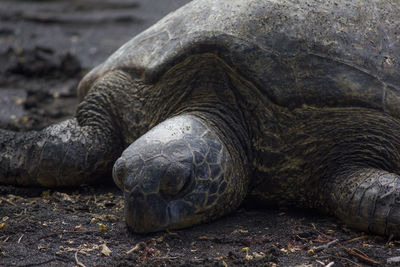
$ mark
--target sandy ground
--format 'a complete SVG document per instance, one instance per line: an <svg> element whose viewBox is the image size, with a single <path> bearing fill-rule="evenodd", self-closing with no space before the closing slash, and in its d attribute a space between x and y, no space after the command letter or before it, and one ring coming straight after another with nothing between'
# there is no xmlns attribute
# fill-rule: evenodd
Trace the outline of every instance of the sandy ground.
<svg viewBox="0 0 400 267"><path fill-rule="evenodd" d="M138 235L128 232L122 219L123 201L121 192L110 183L106 185L51 189L41 188L23 188L0 185L0 266L47 266L51 265L70 266L193 266L346 266L383 265L399 262L400 242L386 237L373 236L350 230L333 218L305 211L300 211L258 208L249 203L244 204L239 210L214 222L174 232L163 232L147 235ZM0 127L19 131L37 129L72 116L76 106L76 85L84 74L102 61L119 46L166 14L187 2L183 0L143 0L139 1L121 0L52 0L33 1L0 0Z"/></svg>

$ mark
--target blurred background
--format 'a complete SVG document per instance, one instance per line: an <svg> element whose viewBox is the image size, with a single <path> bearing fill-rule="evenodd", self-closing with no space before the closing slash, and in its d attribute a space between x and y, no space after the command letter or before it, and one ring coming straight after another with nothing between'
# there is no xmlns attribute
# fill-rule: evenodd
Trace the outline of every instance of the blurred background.
<svg viewBox="0 0 400 267"><path fill-rule="evenodd" d="M76 86L85 73L105 60L110 54L127 41L150 26L165 15L190 1L188 0L0 0L0 127L18 130L39 129L73 115L77 104L76 99Z"/></svg>

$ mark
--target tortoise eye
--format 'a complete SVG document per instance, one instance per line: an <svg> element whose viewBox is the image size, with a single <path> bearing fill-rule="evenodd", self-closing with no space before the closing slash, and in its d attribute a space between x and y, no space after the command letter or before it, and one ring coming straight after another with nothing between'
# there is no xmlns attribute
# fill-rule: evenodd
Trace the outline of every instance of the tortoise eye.
<svg viewBox="0 0 400 267"><path fill-rule="evenodd" d="M160 192L164 198L169 200L172 199L177 199L184 196L187 192L190 187L189 185L193 184L194 180L192 174L192 164L188 163L175 162L170 164L168 168L164 174L160 182Z"/></svg>

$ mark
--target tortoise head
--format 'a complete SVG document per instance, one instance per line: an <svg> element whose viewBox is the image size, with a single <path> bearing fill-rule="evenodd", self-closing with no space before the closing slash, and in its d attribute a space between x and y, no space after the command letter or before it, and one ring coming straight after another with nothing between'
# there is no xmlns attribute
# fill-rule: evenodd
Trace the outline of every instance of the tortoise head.
<svg viewBox="0 0 400 267"><path fill-rule="evenodd" d="M113 177L116 184L123 190L125 199L125 217L126 223L134 232L143 233L169 229L182 228L213 219L233 210L240 204L246 194L247 186L247 178L243 165L236 162L238 158L234 150L228 151L227 147L209 126L193 115L180 115L162 122L130 145L116 162L113 169Z"/></svg>

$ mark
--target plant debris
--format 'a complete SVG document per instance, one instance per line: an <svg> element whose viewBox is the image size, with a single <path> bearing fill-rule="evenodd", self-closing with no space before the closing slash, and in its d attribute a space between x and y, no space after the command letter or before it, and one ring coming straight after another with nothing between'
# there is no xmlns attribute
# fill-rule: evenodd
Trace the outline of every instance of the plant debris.
<svg viewBox="0 0 400 267"><path fill-rule="evenodd" d="M111 176L93 186L82 185L78 187L48 189L33 187L17 187L0 185L0 266L167 266L369 266L400 263L400 241L353 231L331 217L304 211L261 209L245 203L240 209L215 221L186 229L140 235L131 233L125 226L123 212L123 193L112 184ZM75 1L61 0L29 1L2 0L0 6L0 88L2 95L10 97L4 107L6 111L14 107L13 119L1 117L5 112L0 113L0 127L19 131L40 129L50 124L73 116L77 105L76 88L82 76L135 34L144 29L172 9L184 4L189 0L89 0Z"/></svg>

